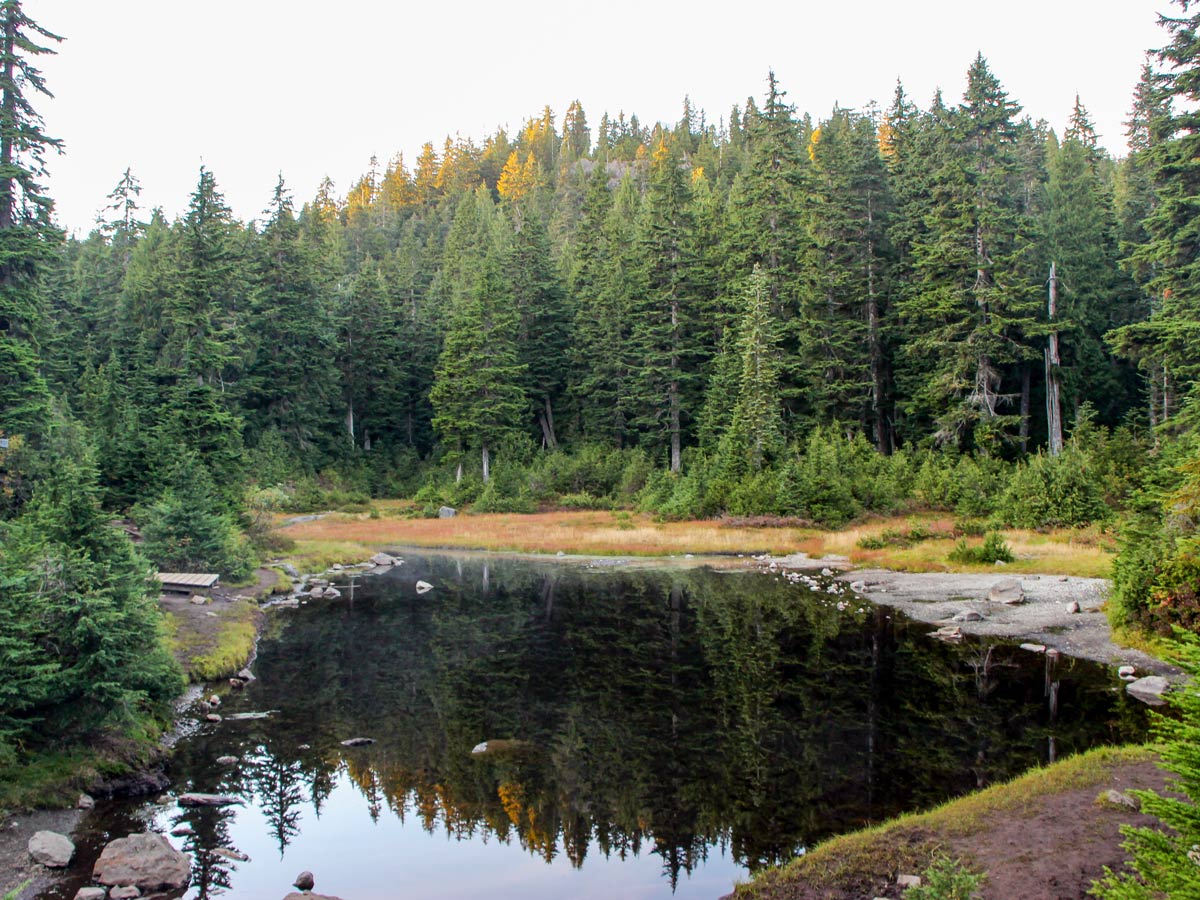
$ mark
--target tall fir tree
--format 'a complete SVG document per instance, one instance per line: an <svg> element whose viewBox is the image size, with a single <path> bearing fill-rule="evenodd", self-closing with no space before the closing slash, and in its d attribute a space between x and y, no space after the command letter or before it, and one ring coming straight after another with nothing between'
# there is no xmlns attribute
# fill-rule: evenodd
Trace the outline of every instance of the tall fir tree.
<svg viewBox="0 0 1200 900"><path fill-rule="evenodd" d="M43 324L42 276L62 236L52 222L53 203L40 183L46 172L46 153L61 149L61 141L44 133L42 120L32 104L37 95L51 96L35 60L39 56L54 52L46 42L57 43L63 40L25 15L20 0L0 1L0 213L0 434L35 432L46 422L48 392L40 370L38 344Z"/></svg>

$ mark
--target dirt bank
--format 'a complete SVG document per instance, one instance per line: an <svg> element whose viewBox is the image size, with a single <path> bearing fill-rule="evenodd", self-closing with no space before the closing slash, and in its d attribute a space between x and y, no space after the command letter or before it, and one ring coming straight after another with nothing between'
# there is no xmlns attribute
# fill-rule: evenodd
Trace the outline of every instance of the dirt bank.
<svg viewBox="0 0 1200 900"><path fill-rule="evenodd" d="M779 870L769 872L729 896L744 900L861 900L902 897L903 891L896 882L897 875L921 873L937 854L959 859L970 868L987 873L980 900L1086 900L1092 881L1102 876L1105 867L1120 871L1127 858L1120 832L1121 824L1152 825L1154 820L1124 805L1099 799L1109 789L1123 794L1132 788L1161 790L1166 778L1153 759L1138 751L1095 751L951 803L931 813L906 817L873 830L836 838Z"/></svg>

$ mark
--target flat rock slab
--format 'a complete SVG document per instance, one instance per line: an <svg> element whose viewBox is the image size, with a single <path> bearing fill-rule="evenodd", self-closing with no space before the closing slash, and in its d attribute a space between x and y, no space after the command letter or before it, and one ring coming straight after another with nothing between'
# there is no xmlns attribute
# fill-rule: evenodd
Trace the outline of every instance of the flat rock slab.
<svg viewBox="0 0 1200 900"><path fill-rule="evenodd" d="M107 893L106 889L98 887L89 886L80 888L74 896L74 900L105 900Z"/></svg>
<svg viewBox="0 0 1200 900"><path fill-rule="evenodd" d="M162 836L154 833L142 833L115 840L105 847L93 869L93 881L110 886L134 886L145 892L178 890L186 886L190 876L190 862L187 856L177 850Z"/></svg>
<svg viewBox="0 0 1200 900"><path fill-rule="evenodd" d="M62 868L67 866L73 857L75 848L71 840L64 835L50 831L38 831L29 839L28 848L31 857L39 863L50 868Z"/></svg>
<svg viewBox="0 0 1200 900"><path fill-rule="evenodd" d="M1104 579L1051 575L1022 574L1019 581L1027 601L1021 605L989 604L983 621L959 620L964 634L1009 638L1041 644L1071 656L1113 665L1135 664L1140 672L1177 677L1180 670L1147 654L1114 644L1109 625L1101 610L1110 585ZM881 569L858 570L838 577L846 583L862 582L862 594L874 603L898 609L920 622L943 624L965 610L975 608L998 581L996 573L904 573ZM1078 603L1081 613L1071 613L1071 604Z"/></svg>
<svg viewBox="0 0 1200 900"><path fill-rule="evenodd" d="M178 805L182 807L216 807L238 805L241 801L236 797L225 795L198 793L183 793L177 799Z"/></svg>

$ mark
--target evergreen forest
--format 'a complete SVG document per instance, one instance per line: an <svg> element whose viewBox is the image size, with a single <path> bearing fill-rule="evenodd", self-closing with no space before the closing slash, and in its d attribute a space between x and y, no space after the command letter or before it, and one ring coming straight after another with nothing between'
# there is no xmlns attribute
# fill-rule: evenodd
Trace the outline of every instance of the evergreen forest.
<svg viewBox="0 0 1200 900"><path fill-rule="evenodd" d="M684 97L677 122L645 122L633 113L547 107L513 131L429 141L416 159L370 160L358 181L298 198L284 181L264 186L262 216L240 221L223 198L218 173L201 167L185 212L175 219L141 205L137 174L121 172L89 235L65 236L43 184L59 145L37 113L48 92L37 63L61 38L24 14L19 0L0 0L0 768L64 738L81 743L106 730L153 732L182 681L162 643L151 568L215 571L235 580L278 551L263 513L369 509L372 498L410 498L409 514L632 508L668 519L743 517L838 527L871 514L942 509L977 527L1053 528L1101 523L1118 534L1111 613L1115 623L1163 631L1200 624L1200 13L1181 0L1130 92L1126 153L1106 152L1080 96L1061 135L1013 98L982 53L971 59L953 91L912 98L900 83L880 86L879 106L798 111L772 72L731 110L702 111ZM145 538L136 548L113 520L130 522Z"/></svg>

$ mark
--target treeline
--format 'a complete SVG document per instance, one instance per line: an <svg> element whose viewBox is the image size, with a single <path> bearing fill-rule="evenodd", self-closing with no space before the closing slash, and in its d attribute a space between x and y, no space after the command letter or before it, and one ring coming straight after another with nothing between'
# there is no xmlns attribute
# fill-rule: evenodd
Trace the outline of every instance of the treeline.
<svg viewBox="0 0 1200 900"><path fill-rule="evenodd" d="M862 513L925 504L1028 526L1083 524L1125 507L1146 479L1162 481L1154 452L1186 428L1197 368L1197 309L1187 277L1186 189L1178 185L1191 114L1172 103L1173 78L1147 64L1133 95L1126 158L1105 153L1083 104L1077 100L1063 136L1023 114L980 55L969 68L961 102L937 95L922 109L898 85L888 108L798 116L772 74L763 101L747 100L715 125L688 103L674 125L605 114L594 131L577 102L559 123L548 108L516 132L427 144L411 169L399 155L381 170L375 160L342 200L328 181L298 210L281 179L261 220L241 223L228 209L211 172L203 169L186 213L174 222L138 209L138 181L126 171L90 236L67 242L49 285L43 372L96 437L105 506L147 517L146 503L192 488L184 509L234 515L251 483L261 504L322 505L394 494L489 511L635 504L663 515L771 514L837 524ZM219 565L244 568L250 558L226 527ZM211 478L211 503L195 486Z"/></svg>

